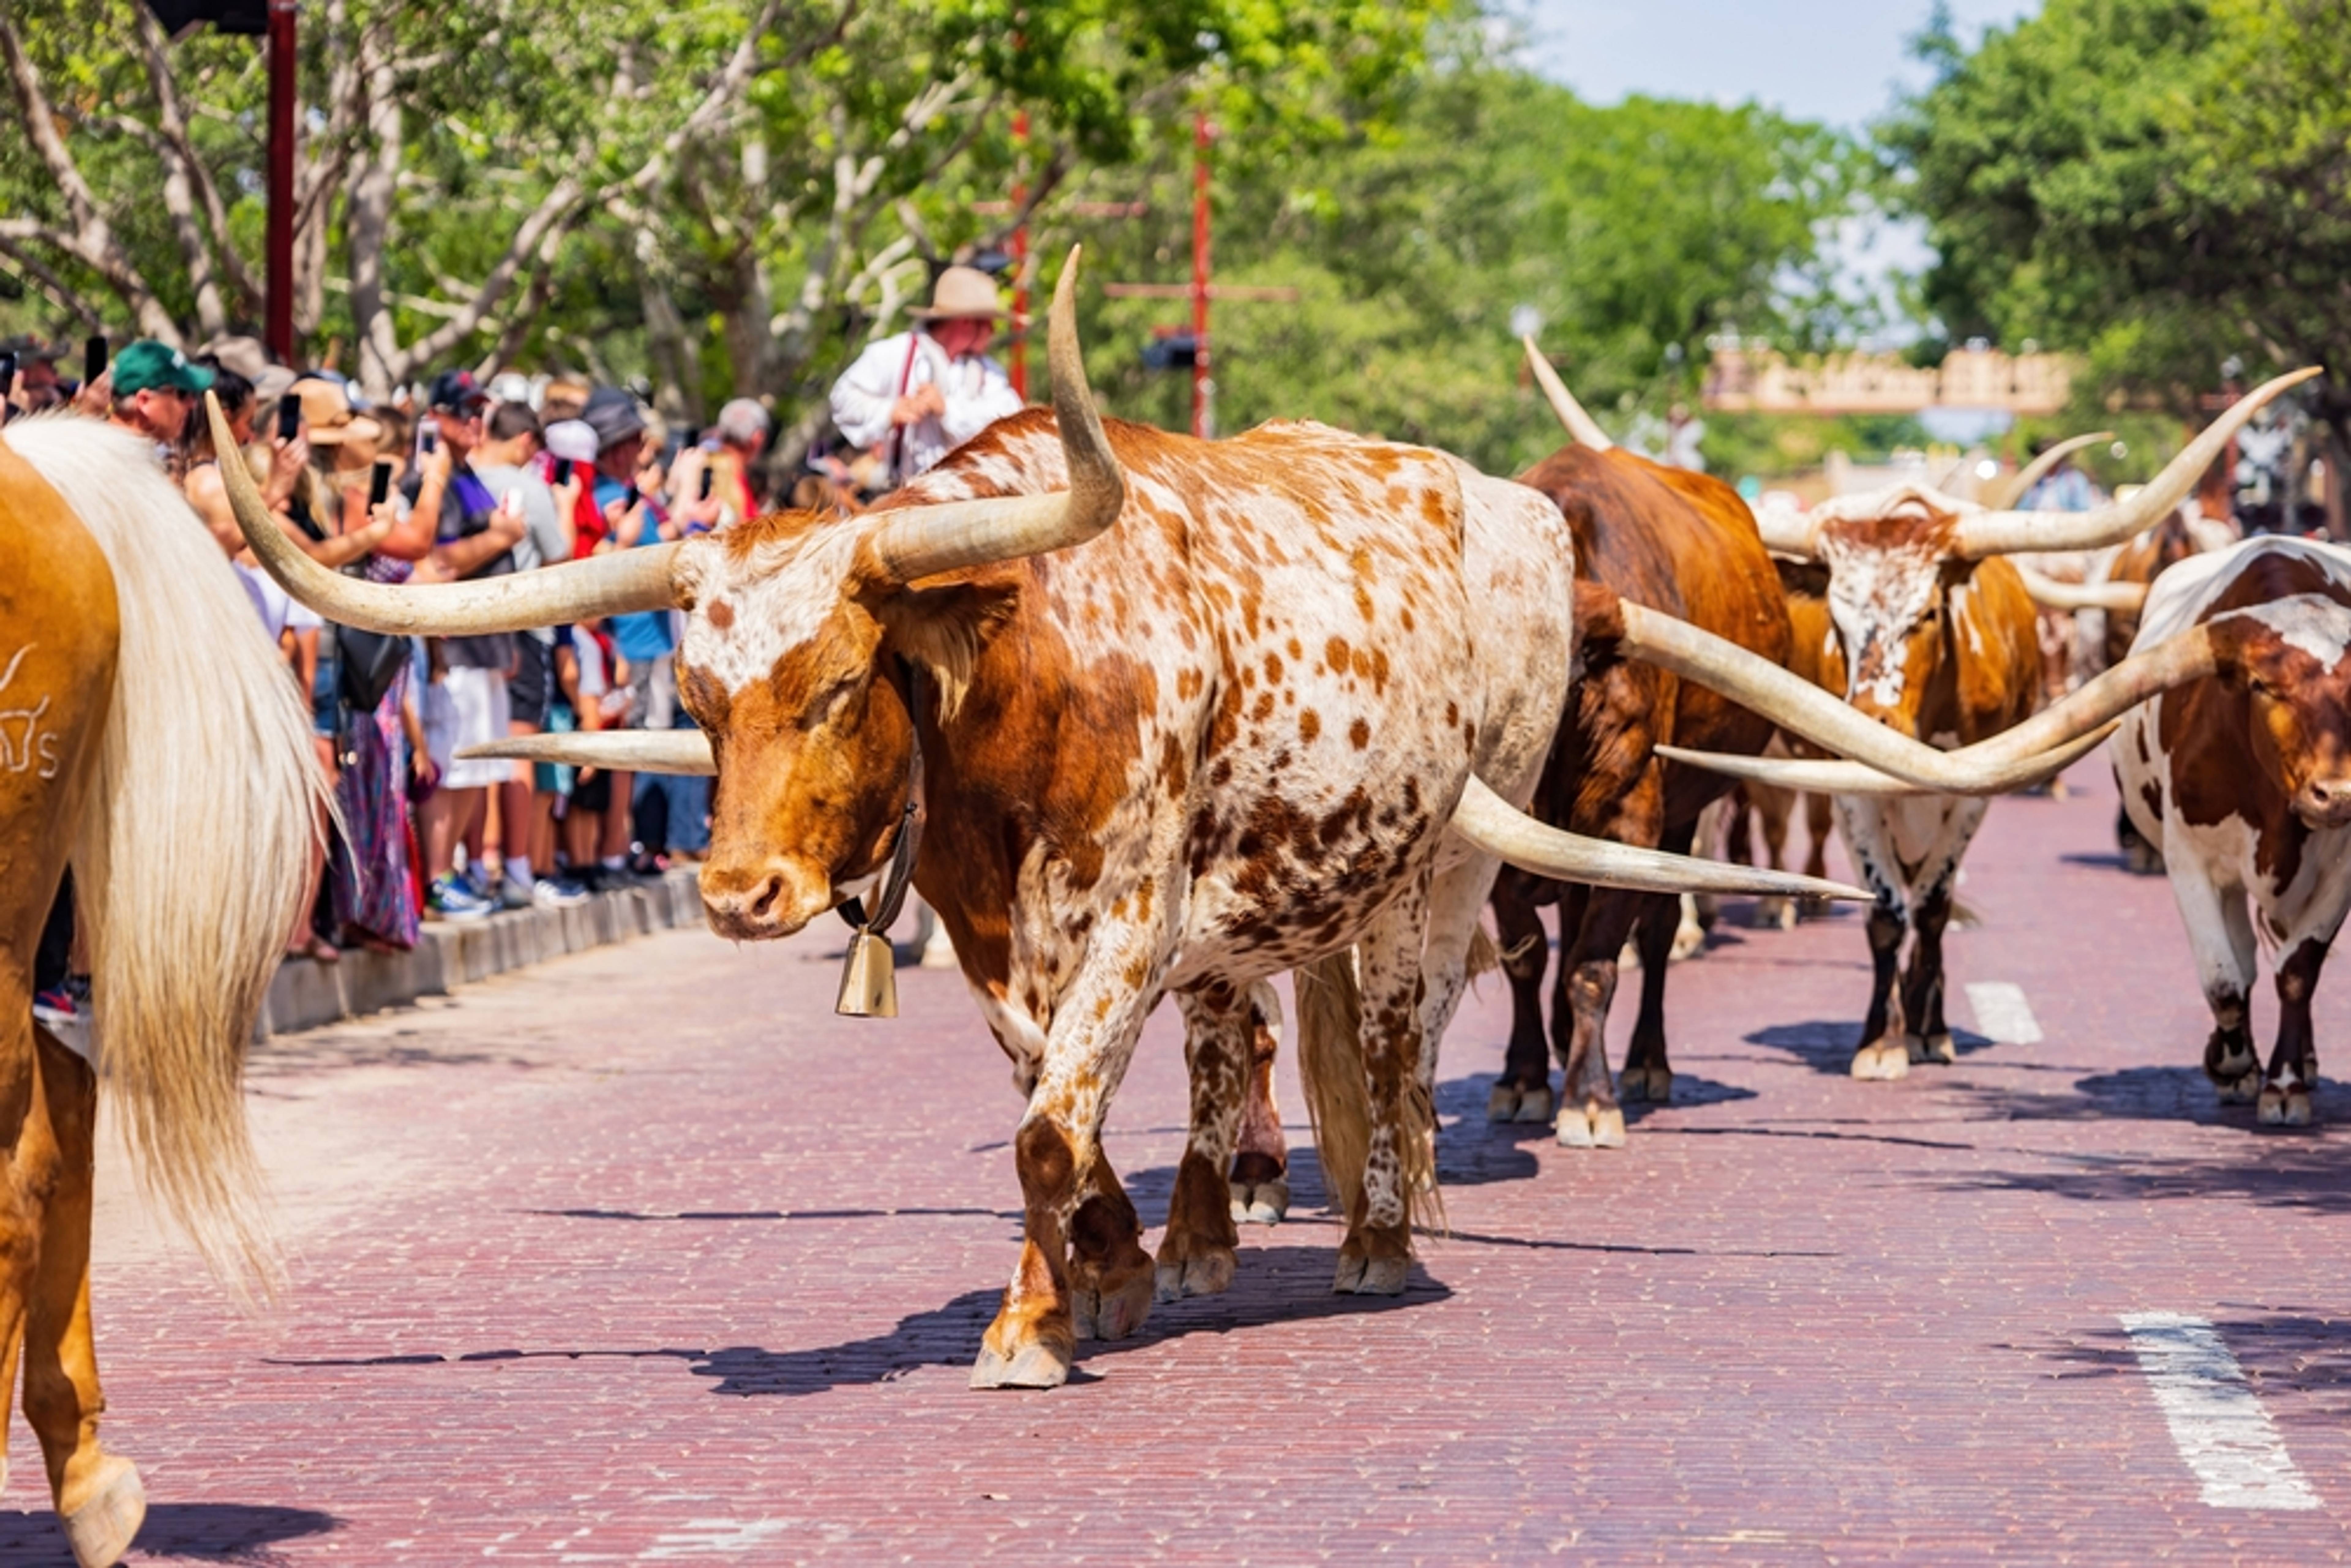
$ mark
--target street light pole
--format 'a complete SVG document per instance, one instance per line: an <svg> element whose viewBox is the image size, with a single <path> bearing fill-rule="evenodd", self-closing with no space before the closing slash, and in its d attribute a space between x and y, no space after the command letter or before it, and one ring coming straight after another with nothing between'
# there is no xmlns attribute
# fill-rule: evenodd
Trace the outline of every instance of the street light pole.
<svg viewBox="0 0 2351 1568"><path fill-rule="evenodd" d="M267 56L269 80L266 254L266 335L270 354L280 363L291 364L293 358L293 234L297 67L296 51L296 0L269 0Z"/></svg>

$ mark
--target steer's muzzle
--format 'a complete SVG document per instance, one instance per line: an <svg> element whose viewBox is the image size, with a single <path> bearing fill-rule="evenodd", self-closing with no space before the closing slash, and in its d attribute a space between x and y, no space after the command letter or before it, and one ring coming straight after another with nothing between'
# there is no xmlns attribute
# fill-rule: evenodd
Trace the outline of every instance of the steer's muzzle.
<svg viewBox="0 0 2351 1568"><path fill-rule="evenodd" d="M2295 793L2293 805L2295 813L2312 829L2338 829L2351 825L2351 778L2313 779Z"/></svg>
<svg viewBox="0 0 2351 1568"><path fill-rule="evenodd" d="M700 889L708 922L716 934L736 940L772 940L792 936L834 904L830 876L804 860L784 855L765 855L737 860L708 860L700 873Z"/></svg>

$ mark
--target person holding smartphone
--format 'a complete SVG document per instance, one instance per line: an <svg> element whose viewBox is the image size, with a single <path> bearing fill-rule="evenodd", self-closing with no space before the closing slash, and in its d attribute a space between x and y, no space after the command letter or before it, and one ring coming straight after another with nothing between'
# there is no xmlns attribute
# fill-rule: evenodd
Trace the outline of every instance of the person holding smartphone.
<svg viewBox="0 0 2351 1568"><path fill-rule="evenodd" d="M445 737L445 754L434 756L441 782L420 813L429 883L428 914L441 919L475 919L491 913L493 894L481 856L471 856L467 880L454 872L456 844L480 845L486 824L487 791L506 782L511 765L496 758L456 758L455 750L504 737L509 731L510 707L507 681L517 660L517 633L502 632L434 640L445 674L441 683L454 721L437 732ZM469 371L451 369L433 379L420 426L420 455L400 490L418 510L436 517L432 560L437 576L467 581L510 574L517 570L514 549L528 530L523 508L501 502L472 465L484 439L488 400Z"/></svg>

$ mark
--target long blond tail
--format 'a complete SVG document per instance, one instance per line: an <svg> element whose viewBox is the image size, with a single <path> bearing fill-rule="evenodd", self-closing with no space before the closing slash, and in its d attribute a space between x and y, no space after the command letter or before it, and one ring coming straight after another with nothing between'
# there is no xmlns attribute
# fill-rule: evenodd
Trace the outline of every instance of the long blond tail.
<svg viewBox="0 0 2351 1568"><path fill-rule="evenodd" d="M71 852L79 928L93 967L94 1031L100 1080L122 1109L142 1188L185 1229L215 1273L235 1287L273 1288L278 1273L241 1095L246 1050L301 902L305 867L328 791L313 754L308 709L223 552L138 437L83 419L27 420L9 426L5 440L58 491L99 544L113 571L120 624L120 653L90 796L80 811Z"/></svg>
<svg viewBox="0 0 2351 1568"><path fill-rule="evenodd" d="M1328 1194L1333 1211L1353 1221L1369 1156L1372 1113L1362 1038L1362 1000L1353 948L1322 957L1292 973L1297 1005L1300 1077ZM1401 1189L1414 1225L1441 1234L1447 1227L1435 1165L1433 1105L1415 1073L1401 1085L1398 1156Z"/></svg>

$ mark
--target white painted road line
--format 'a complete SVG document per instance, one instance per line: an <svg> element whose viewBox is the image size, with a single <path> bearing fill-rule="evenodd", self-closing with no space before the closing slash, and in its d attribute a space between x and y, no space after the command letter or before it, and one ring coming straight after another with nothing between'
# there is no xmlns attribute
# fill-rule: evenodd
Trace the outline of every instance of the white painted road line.
<svg viewBox="0 0 2351 1568"><path fill-rule="evenodd" d="M2044 1037L2021 987L2006 982L1970 982L1964 987L1980 1033L1998 1043L2026 1044L2039 1043Z"/></svg>
<svg viewBox="0 0 2351 1568"><path fill-rule="evenodd" d="M2216 1508L2307 1511L2321 1508L2321 1501L2293 1461L2271 1419L2248 1384L2241 1368L2208 1319L2177 1312L2121 1313L2120 1320L2153 1389L2180 1457L2201 1483L2202 1501Z"/></svg>

